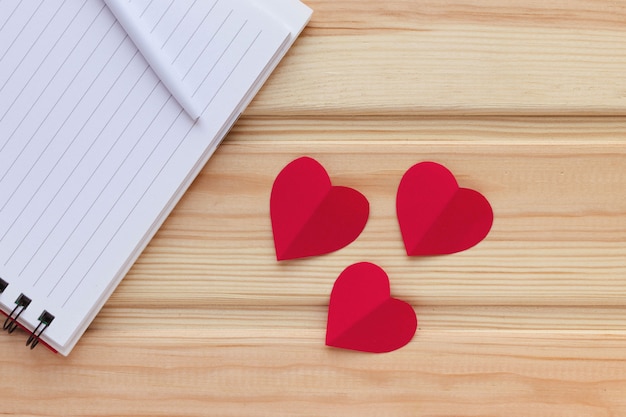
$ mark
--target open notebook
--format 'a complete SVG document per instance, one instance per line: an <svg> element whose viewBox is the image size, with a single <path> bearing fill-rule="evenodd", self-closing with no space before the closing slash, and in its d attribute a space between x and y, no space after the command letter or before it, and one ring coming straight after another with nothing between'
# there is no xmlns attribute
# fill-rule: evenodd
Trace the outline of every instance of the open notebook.
<svg viewBox="0 0 626 417"><path fill-rule="evenodd" d="M20 325L30 333L28 344L32 347L40 341L61 354L67 355L256 92L306 24L312 11L297 0L17 0L0 2L0 308L7 316L3 329L11 331Z"/></svg>

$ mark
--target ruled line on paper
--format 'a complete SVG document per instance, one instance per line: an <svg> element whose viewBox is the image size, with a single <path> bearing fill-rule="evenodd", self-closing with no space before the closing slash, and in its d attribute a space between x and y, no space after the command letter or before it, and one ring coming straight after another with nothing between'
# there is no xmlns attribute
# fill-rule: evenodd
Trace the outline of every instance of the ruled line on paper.
<svg viewBox="0 0 626 417"><path fill-rule="evenodd" d="M31 52L33 48L41 38L41 37L49 27L56 17L61 9L66 4L67 0L63 0L63 1L57 9L51 19L49 19L47 23L39 33L36 39L26 50L23 56L19 62L11 73L7 79L0 88L0 92L6 87L7 83L11 80L26 58Z"/></svg>
<svg viewBox="0 0 626 417"><path fill-rule="evenodd" d="M50 291L48 297L53 293L63 278L71 268L80 256L116 206L129 189L159 146L166 138L171 129L184 113L184 109L181 108L178 114L161 137L148 156L144 160L124 189L120 194L117 199L98 225L93 231L90 236L84 243L81 249L68 266L57 282ZM150 187L158 177L158 173L153 178L149 186L145 188L143 194L135 204L134 208L128 212L124 220L120 224L117 230L109 240L109 244L114 238L126 222L128 218L132 215L134 210ZM63 305L65 305L88 274L87 271L76 285L66 300ZM178 147L182 144L195 124L190 124L187 134L183 138L179 140ZM97 259L102 255L108 246L108 243L101 251ZM173 151L169 156L168 161L174 155ZM166 104L173 98L170 96ZM166 164L161 167L160 173Z"/></svg>
<svg viewBox="0 0 626 417"><path fill-rule="evenodd" d="M211 69L208 71L196 89L193 94L195 96L200 89L204 84L213 71L222 60L224 55L240 34L249 21L247 19L228 45L226 49L215 62ZM250 50L262 33L261 29L248 45L243 53L233 68L228 74L226 78L218 90L219 91L230 77L243 59L249 52ZM209 103L213 101L217 92L210 99ZM208 107L208 103L204 110L205 112Z"/></svg>
<svg viewBox="0 0 626 417"><path fill-rule="evenodd" d="M41 91L37 98L33 100L31 105L24 115L20 122L0 148L0 153L2 153L7 145L24 122L25 119L31 114L33 109L52 84L60 71L65 65L67 61L74 53L77 47L84 39L86 35L93 27L99 17L105 9L104 4L98 13L94 18L78 40L73 46L71 50L63 62L55 72L46 85ZM8 109L0 120L2 122L11 109ZM6 175L6 171L0 180L1 183ZM36 70L39 71L40 67Z"/></svg>
<svg viewBox="0 0 626 417"><path fill-rule="evenodd" d="M224 86L229 80L234 73L237 68L243 60L247 55L259 38L262 33L261 29L249 45L244 53L240 57L236 64L228 74L216 91L210 99L207 104L203 111L204 113L213 102L221 90Z"/></svg>
<svg viewBox="0 0 626 417"><path fill-rule="evenodd" d="M198 55L195 60L186 73L183 79L187 77L191 70L193 69L197 62L207 49L225 24L228 20L234 11L235 10L231 10L220 25L217 30L209 41ZM247 19L241 26L236 33L231 39L207 73L210 74L218 64L235 40L239 35L248 22ZM192 98L196 94L200 86L199 86L193 91Z"/></svg>
<svg viewBox="0 0 626 417"><path fill-rule="evenodd" d="M230 40L218 57L214 62L212 66L207 73L202 82L203 82L204 82L217 66L222 60L224 56L228 51L248 23L248 20L245 20L239 28L235 34ZM195 96L201 86L202 83L193 91L192 97ZM205 48L202 53L207 49Z"/></svg>
<svg viewBox="0 0 626 417"><path fill-rule="evenodd" d="M144 98L143 102L139 105L131 119L127 123L98 165L93 171L89 178L84 182L81 188L70 203L68 207L73 206L81 194L89 184L95 174L112 151L126 133L130 125L136 120L137 116L143 108L158 86L160 82L156 82L148 95ZM29 259L20 272L20 276L29 267L31 263L37 256L44 245L49 239L63 219L61 216L57 221L51 230L47 234L31 257ZM61 187L64 187L80 165L84 159L85 155L93 148L93 143L84 155L80 162L76 165ZM128 97L148 71L149 67L147 65L144 71L127 96ZM120 166L126 161L134 149L134 146L127 154L126 158L122 162ZM53 262L55 257L60 253L64 246L62 246L50 262L48 266ZM112 177L103 188L104 189L109 185ZM43 275L43 272L38 278L35 283L39 281ZM106 127L100 131L99 137L103 133ZM45 212L37 220L38 223L45 213ZM144 134L148 130L150 126L145 129ZM113 120L113 114L109 122ZM55 198L59 195L58 193ZM118 169L116 173L120 170Z"/></svg>
<svg viewBox="0 0 626 417"><path fill-rule="evenodd" d="M170 32L168 36L162 44L161 47L162 50L165 46L176 32L182 23L196 4L198 0L194 0L192 4L186 10L184 14L181 19L180 18L175 26Z"/></svg>
<svg viewBox="0 0 626 417"><path fill-rule="evenodd" d="M33 12L28 19L22 26L19 32L15 38L13 40L9 46L0 58L0 63L3 63L2 62L6 56L6 55L12 48L17 41L21 36L24 31L30 23L37 12L43 3L43 1L40 5L35 8Z"/></svg>
<svg viewBox="0 0 626 417"><path fill-rule="evenodd" d="M107 121L100 130L99 134L94 138L79 160L60 186L56 187L58 191L53 197L44 207L36 221L32 223L30 229L25 233L20 242L5 262L5 266L12 258L32 232L59 196L78 167L81 166L86 156L93 148L119 111L120 107L125 103L142 77L149 68L147 65L144 71L134 84L127 92L117 110L111 114ZM82 133L87 125L93 118L100 108L102 104L110 95L112 88L100 99L98 104L91 113L85 120L80 129L74 136L63 152L41 182L28 201L25 207L20 211L20 216L29 207L33 200L45 184L47 184L51 175ZM118 75L112 86L117 85L119 81L125 73L126 70L139 54L137 50L131 57L124 68ZM72 202L65 210L68 210L84 190L86 185L100 166L100 163L92 172L85 184L76 194ZM31 170L35 167L38 161L48 148L52 142L51 140L40 155L39 159L31 166ZM116 50L111 56L112 59L127 38L126 36ZM61 220L62 216L57 222L50 233L52 233ZM47 238L42 241L40 248L48 240L49 234ZM19 219L19 215L9 229L9 231ZM26 267L25 265L19 274L20 276ZM55 135L55 138L61 130L62 126ZM114 144L120 141L118 137ZM38 252L37 250L33 256Z"/></svg>
<svg viewBox="0 0 626 417"><path fill-rule="evenodd" d="M170 0L170 2L166 9L163 12L160 17L157 21L153 26L150 32L152 34L169 11L174 3L174 0Z"/></svg>
<svg viewBox="0 0 626 417"><path fill-rule="evenodd" d="M171 152L167 160L162 166L158 173L154 176L151 182L144 192L136 202L133 208L129 212L123 221L94 260L91 265L78 282L74 288L70 293L62 305L63 308L73 296L85 280L85 279L119 233L128 220L132 215L147 193L152 187L172 158L176 153L176 152L182 145L192 131L194 125L192 123L183 137L179 142L175 150ZM184 111L182 108L181 111L168 130L172 127L175 122L180 118Z"/></svg>
<svg viewBox="0 0 626 417"><path fill-rule="evenodd" d="M49 57L58 45L59 41L63 38L80 13L82 11L89 0L84 0L83 5L79 8L70 21L65 27L62 33L57 38L44 57L41 61L42 63L46 62ZM41 68L41 64L40 64L31 75L27 81L23 88L25 88L29 86L33 79L38 73L39 69ZM15 104L15 102L21 97L18 94L14 99L9 106L7 110L0 119L0 123ZM0 88L0 92L3 90L4 86ZM16 70L18 68L16 65Z"/></svg>
<svg viewBox="0 0 626 417"><path fill-rule="evenodd" d="M61 94L38 126L36 130L27 141L0 180L1 183L6 176L12 169L14 165L18 162L30 144L37 136L37 135L59 103L67 95L67 90ZM113 57L122 45L128 38L127 34L119 43L114 53L109 58L104 66L100 70L89 86L76 101L74 106L65 119L53 137L53 141L57 136L85 98L87 94L91 89ZM97 49L95 47L91 54L83 63L80 69L78 70L69 84L71 85L82 72ZM0 209L2 212L6 206L13 196L23 183L26 178L25 176L18 184ZM98 46L103 42L115 25L114 21L98 44ZM7 232L5 232L0 239L1 242L6 236ZM25 115L20 124L28 117ZM11 135L14 135L18 128L16 128ZM33 170L34 165L29 169Z"/></svg>
<svg viewBox="0 0 626 417"><path fill-rule="evenodd" d="M0 32L2 32L4 29L6 25L11 19L19 7L21 3L22 2L15 1L14 4L15 4L15 8L12 11L8 16L6 20L0 28Z"/></svg>
<svg viewBox="0 0 626 417"><path fill-rule="evenodd" d="M7 200L7 202L11 200L15 194L22 186L25 181L37 166L41 159L62 131L76 110L83 101L85 97L91 90L118 51L128 38L127 34L120 42L105 64L82 95L76 102L74 107L50 140L39 154L37 158L25 175L15 188ZM10 226L0 239L3 240L27 208L37 192L41 189L39 187L19 212L18 216L14 219ZM102 96L96 107L88 118L85 119L81 128L69 146L72 144L88 123L102 104L109 94ZM46 176L47 178L50 174L51 170ZM131 58L127 65L133 60ZM53 108L48 115L55 109ZM31 138L35 138L34 134ZM20 154L24 151L25 147Z"/></svg>
<svg viewBox="0 0 626 417"><path fill-rule="evenodd" d="M211 14L220 1L221 0L217 0L211 7L205 15L204 17L198 24L183 46L180 49L177 55L172 60L171 64L175 63L183 52L187 49L188 45L195 36L200 28L208 18ZM215 33L212 38L208 41L211 42L215 36ZM221 27L221 25L216 32L217 33Z"/></svg>
<svg viewBox="0 0 626 417"><path fill-rule="evenodd" d="M154 0L150 0L148 4L146 5L144 9L140 15L140 17L143 17L152 4L153 4Z"/></svg>
<svg viewBox="0 0 626 417"><path fill-rule="evenodd" d="M156 181L175 153L174 151L163 165L158 175L154 177L151 183L145 190L143 195L137 201L134 207L128 214L125 220L118 228L114 234L109 240L105 246L100 252L91 265L78 282L63 304L64 307L69 301L105 252L121 229L131 216L145 195ZM217 94L229 80L262 34L262 30L261 29L247 47L218 89L218 90L204 110L206 111ZM185 139L187 138L193 127L192 125L178 145L176 149L181 146ZM178 117L172 124L169 129L171 129L172 125L177 121ZM71 267L67 267L66 272L67 273ZM94 237L95 230L90 239ZM72 263L76 262L77 256ZM105 220L104 218L99 227ZM51 290L49 297L53 292Z"/></svg>
<svg viewBox="0 0 626 417"><path fill-rule="evenodd" d="M85 212L70 234L70 237L73 235L89 213L93 208L104 190L109 186L111 182L116 176L120 169L128 160L130 156L158 118L167 104L172 99L171 95L168 99L163 102L159 110L157 111L152 119L145 128L143 133L135 143L133 147L126 155L119 165L115 172L110 175L109 180L105 186L101 188L101 192L98 197L94 200L89 208ZM49 269L68 243L71 238L67 238L59 248L56 253L48 263L43 271L39 275L36 282L39 282ZM157 86L162 84L159 81L154 87L151 93L146 98L144 105L154 92ZM63 277L61 276L56 284L57 287ZM139 112L139 109L133 118L133 121Z"/></svg>
<svg viewBox="0 0 626 417"><path fill-rule="evenodd" d="M183 80L185 80L191 71L196 65L198 61L202 56L206 50L212 43L219 32L223 28L234 12L232 8L230 11L221 23L216 31L209 40L201 51L200 50L195 59L191 64L186 72L183 77ZM239 29L235 36L226 47L218 59L218 62L224 54L228 49L236 37L243 28L247 22L247 20Z"/></svg>
<svg viewBox="0 0 626 417"><path fill-rule="evenodd" d="M29 237L32 230L32 227L31 227L15 249L12 251L11 255L7 261L8 262L12 260L14 255L20 248L26 240ZM18 222L20 218L18 214L18 216L11 224L10 228L7 230L3 236L7 236L5 235L12 230L12 226L14 225L17 220ZM31 166L31 170L29 170L20 182L20 184L23 183L24 179L28 178L31 171L32 171L32 167ZM33 199L34 195L31 195L28 199L27 206L33 201ZM28 262L28 266L33 258L37 256L38 251L38 249L34 255L33 253L33 255ZM62 125L57 132L57 134L63 129L63 125ZM211 8L213 8L217 3L217 1L212 4ZM46 152L47 147L46 147L40 155L41 155ZM41 213L38 219L41 218L41 215L45 214L45 211ZM15 190L13 190L13 195L15 192ZM43 123L41 124L45 123L45 118ZM41 186L44 184L38 184ZM46 207L47 210L50 207ZM24 211L20 211L21 214ZM44 245L40 244L40 247ZM24 268L23 266L22 270L23 272ZM37 191L37 189L35 193L36 195ZM16 189L18 188L20 187L16 187ZM37 133L36 131L35 136ZM54 170L54 166L53 169L51 170ZM46 179L48 178L47 176ZM40 189L39 187L38 190Z"/></svg>
<svg viewBox="0 0 626 417"><path fill-rule="evenodd" d="M136 54L141 54L119 28L108 32L112 18L101 0L62 0L36 1L0 0L0 56L4 56L0 70L0 195L6 196L0 204L0 270L36 297L35 302L55 306L59 324L49 336L62 345L71 343L115 283L144 243L200 162L215 148L219 133L257 85L287 40L290 30L249 0L242 0L242 8L226 0L126 0L145 20L146 33L153 31L157 50L161 49L181 75L188 71L189 88L211 116L211 120L193 125L157 76ZM5 16L16 17L6 24ZM234 94L223 94L232 87ZM6 53L15 37L19 38Z"/></svg>

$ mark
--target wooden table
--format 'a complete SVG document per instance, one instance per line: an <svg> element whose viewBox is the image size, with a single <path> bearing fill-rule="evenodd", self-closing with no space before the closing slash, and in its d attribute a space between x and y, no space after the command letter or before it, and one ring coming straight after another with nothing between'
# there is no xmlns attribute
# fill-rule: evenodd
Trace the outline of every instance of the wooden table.
<svg viewBox="0 0 626 417"><path fill-rule="evenodd" d="M0 336L0 414L27 416L512 416L626 416L626 0L457 0L309 0L315 11L313 20L68 358L53 355L44 349L27 350L20 336ZM275 259L269 215L269 194L274 178L285 164L305 154L322 162L335 183L357 188L370 200L371 214L363 234L352 245L327 256L278 263ZM414 259L405 255L395 214L395 193L402 174L416 161L437 160L453 170L462 186L478 189L490 199L495 213L494 227L485 241L462 254ZM392 294L413 304L420 322L415 339L397 352L375 355L329 348L324 345L327 308L332 283L345 267L360 260L377 263L390 275Z"/></svg>

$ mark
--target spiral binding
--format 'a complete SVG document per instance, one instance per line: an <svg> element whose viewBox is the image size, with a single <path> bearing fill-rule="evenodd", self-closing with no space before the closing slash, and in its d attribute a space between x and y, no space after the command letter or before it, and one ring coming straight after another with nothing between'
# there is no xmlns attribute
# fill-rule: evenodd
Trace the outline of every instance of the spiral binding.
<svg viewBox="0 0 626 417"><path fill-rule="evenodd" d="M41 314L38 319L40 323L38 325L35 329L30 335L26 343L26 346L30 346L31 350L35 348L39 342L40 338L42 334L54 319L54 315L44 310Z"/></svg>
<svg viewBox="0 0 626 417"><path fill-rule="evenodd" d="M17 321L20 316L26 309L31 303L31 299L26 296L22 293L15 301L16 305L9 315L6 319L3 326L3 330L6 330L9 334L14 332L18 325Z"/></svg>
<svg viewBox="0 0 626 417"><path fill-rule="evenodd" d="M16 306L7 317L3 325L3 330L6 330L9 334L14 332L18 326L18 319L21 315L31 303L31 299L22 293L15 301ZM39 323L35 329L30 334L25 346L29 346L31 350L37 346L43 333L49 326L54 319L56 317L44 309L38 319ZM0 293L4 292L4 291L8 285L4 280L0 279Z"/></svg>

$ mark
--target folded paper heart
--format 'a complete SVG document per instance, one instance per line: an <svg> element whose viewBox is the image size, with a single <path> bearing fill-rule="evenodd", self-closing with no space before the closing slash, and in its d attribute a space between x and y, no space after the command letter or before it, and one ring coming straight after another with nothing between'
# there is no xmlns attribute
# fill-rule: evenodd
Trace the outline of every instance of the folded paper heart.
<svg viewBox="0 0 626 417"><path fill-rule="evenodd" d="M459 187L454 175L442 165L432 162L422 162L411 167L404 175L398 188L396 206L398 219L407 254L411 256L419 256L449 254L469 249L484 239L489 232L493 222L493 211L487 199L477 191Z"/></svg>
<svg viewBox="0 0 626 417"><path fill-rule="evenodd" d="M277 260L283 260L307 257L329 253L344 247L356 239L365 227L369 213L369 203L362 194L351 188L332 185L326 170L314 158L302 157L291 162L279 173L274 182L270 199L270 212Z"/></svg>
<svg viewBox="0 0 626 417"><path fill-rule="evenodd" d="M387 275L383 269L374 264L366 262L360 262L347 267L336 280L331 293L328 311L326 345L346 349L376 353L389 352L400 348L408 343L415 334L417 327L417 320L414 310L408 303L391 297L389 281Z"/></svg>

